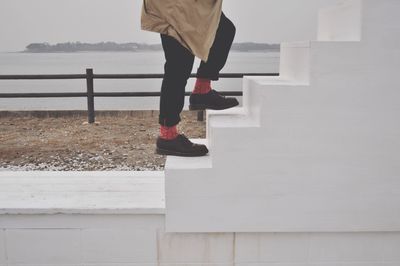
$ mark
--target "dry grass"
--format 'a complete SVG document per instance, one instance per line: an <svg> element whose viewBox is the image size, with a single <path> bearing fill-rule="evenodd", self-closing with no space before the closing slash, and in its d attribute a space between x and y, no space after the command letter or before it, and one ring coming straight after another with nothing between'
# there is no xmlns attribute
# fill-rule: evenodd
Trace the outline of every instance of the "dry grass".
<svg viewBox="0 0 400 266"><path fill-rule="evenodd" d="M158 112L141 112L141 114L132 116L120 115L116 117L106 116L97 117L98 125L82 125L86 118L85 116L48 118L26 117L0 117L0 168L15 170L63 170L67 171L74 170L84 171L105 170L162 170L165 164L165 157L155 154L155 142L158 135ZM181 131L191 138L205 138L205 123L197 121L195 112L182 112L182 121L179 127Z"/></svg>

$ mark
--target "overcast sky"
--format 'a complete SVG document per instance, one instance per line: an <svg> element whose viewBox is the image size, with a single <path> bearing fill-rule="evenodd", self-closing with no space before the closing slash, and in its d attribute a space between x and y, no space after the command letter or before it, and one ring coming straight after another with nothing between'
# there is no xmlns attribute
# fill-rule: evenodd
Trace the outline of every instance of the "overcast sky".
<svg viewBox="0 0 400 266"><path fill-rule="evenodd" d="M157 34L140 31L140 12L142 0L0 0L0 51L18 51L23 50L27 44L34 42L48 42L52 43L72 41L91 42L109 41L124 42L139 42L158 43L160 38ZM224 0L224 13L236 24L237 30L236 42L248 41L276 43L285 40L303 40L315 38L318 8L336 3L338 0Z"/></svg>

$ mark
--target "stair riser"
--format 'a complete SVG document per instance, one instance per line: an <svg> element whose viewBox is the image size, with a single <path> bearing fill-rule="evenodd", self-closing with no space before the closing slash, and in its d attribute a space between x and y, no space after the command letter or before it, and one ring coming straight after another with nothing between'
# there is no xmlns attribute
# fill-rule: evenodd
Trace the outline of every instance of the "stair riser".
<svg viewBox="0 0 400 266"><path fill-rule="evenodd" d="M377 1L373 0L363 0L363 11L362 34L362 40L366 43L376 46L377 49L385 50L386 49L398 49L400 46L400 41L398 37L400 34L400 24L398 19L400 12L400 1L396 0L381 0Z"/></svg>
<svg viewBox="0 0 400 266"><path fill-rule="evenodd" d="M361 41L361 12L362 0L346 0L342 4L335 7L331 7L325 8L320 10L319 14L318 31L318 40L323 41Z"/></svg>
<svg viewBox="0 0 400 266"><path fill-rule="evenodd" d="M373 45L370 43L346 42L347 43L333 42L314 42L311 44L310 55L311 59L310 80L310 84L312 84L317 80L324 80L325 83L338 82L346 78L350 79L354 76L366 75L371 72L373 76L396 72L400 65L400 48L398 51Z"/></svg>
<svg viewBox="0 0 400 266"><path fill-rule="evenodd" d="M167 231L178 232L313 232L323 231L328 232L353 231L381 231L400 230L398 222L398 207L390 202L399 202L400 198L395 188L399 185L397 177L388 175L382 176L378 170L374 172L367 172L363 175L347 176L348 170L340 167L334 172L329 171L325 172L316 165L312 168L305 166L301 159L291 161L283 160L284 156L276 157L275 161L271 160L264 164L265 170L261 172L257 168L233 167L237 174L227 176L226 169L217 169L212 172L197 171L195 176L192 172L179 175L180 179L169 180L174 184L174 189L167 191ZM191 187L197 188L191 191Z"/></svg>
<svg viewBox="0 0 400 266"><path fill-rule="evenodd" d="M219 168L223 169L230 166L234 166L240 165L244 158L240 155L247 153L246 151L249 147L258 146L257 139L254 135L257 135L257 131L258 127L247 127L225 128L217 128L213 127L211 135L212 143L213 143L211 147L213 159L213 168L215 169Z"/></svg>
<svg viewBox="0 0 400 266"><path fill-rule="evenodd" d="M310 42L295 44L282 44L281 47L280 73L280 76L285 79L292 80L305 83L309 82L310 56Z"/></svg>
<svg viewBox="0 0 400 266"><path fill-rule="evenodd" d="M318 40L323 41L363 41L369 44L376 44L381 46L388 46L394 48L399 46L398 39L396 36L400 35L400 26L398 22L398 15L400 12L400 2L396 0L344 0L340 6L322 9L319 14L318 33Z"/></svg>

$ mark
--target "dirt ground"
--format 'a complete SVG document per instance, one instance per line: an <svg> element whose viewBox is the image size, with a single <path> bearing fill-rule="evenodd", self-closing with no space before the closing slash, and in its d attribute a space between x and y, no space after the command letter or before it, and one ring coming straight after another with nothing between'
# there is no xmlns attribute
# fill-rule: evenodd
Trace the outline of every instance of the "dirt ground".
<svg viewBox="0 0 400 266"><path fill-rule="evenodd" d="M0 117L0 170L61 170L65 171L126 170L163 170L166 157L155 154L155 142L159 132L158 119L158 113L149 111L134 115L102 116L97 116L96 121L101 123L97 125L83 125L87 118L83 115L70 117L47 117L43 118L22 116L14 117ZM190 138L205 138L205 122L197 122L197 112L182 112L182 121L179 127L180 131Z"/></svg>

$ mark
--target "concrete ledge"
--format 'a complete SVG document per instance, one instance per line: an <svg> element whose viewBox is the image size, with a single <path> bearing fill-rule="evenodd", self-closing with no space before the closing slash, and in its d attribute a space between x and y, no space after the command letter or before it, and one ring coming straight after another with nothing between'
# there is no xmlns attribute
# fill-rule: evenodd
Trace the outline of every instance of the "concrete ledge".
<svg viewBox="0 0 400 266"><path fill-rule="evenodd" d="M165 214L164 172L9 172L0 172L0 214L124 214Z"/></svg>

